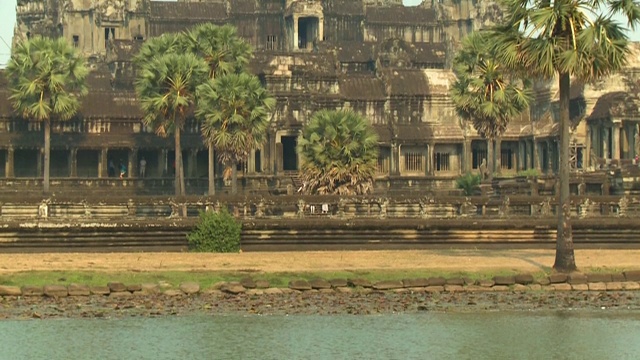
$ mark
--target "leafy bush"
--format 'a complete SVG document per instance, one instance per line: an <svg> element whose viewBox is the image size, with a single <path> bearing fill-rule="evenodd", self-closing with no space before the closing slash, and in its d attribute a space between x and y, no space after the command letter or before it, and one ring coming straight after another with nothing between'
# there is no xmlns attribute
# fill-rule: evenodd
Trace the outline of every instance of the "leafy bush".
<svg viewBox="0 0 640 360"><path fill-rule="evenodd" d="M478 186L481 182L481 175L479 174L466 173L466 174L456 179L456 184L457 188L462 189L465 195L468 196L473 195L474 190L476 186Z"/></svg>
<svg viewBox="0 0 640 360"><path fill-rule="evenodd" d="M224 206L219 212L207 211L209 212L200 212L200 221L192 231L187 236L188 242L192 250L198 252L219 252L223 253L234 252L238 252L240 249L241 230L242 226Z"/></svg>
<svg viewBox="0 0 640 360"><path fill-rule="evenodd" d="M536 177L540 176L540 174L537 169L528 169L526 170L518 171L517 176L530 177Z"/></svg>

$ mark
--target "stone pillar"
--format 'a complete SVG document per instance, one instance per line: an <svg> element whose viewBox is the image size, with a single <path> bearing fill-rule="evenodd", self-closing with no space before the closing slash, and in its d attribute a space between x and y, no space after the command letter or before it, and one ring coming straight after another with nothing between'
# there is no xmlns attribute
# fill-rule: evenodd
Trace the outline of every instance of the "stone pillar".
<svg viewBox="0 0 640 360"><path fill-rule="evenodd" d="M279 142L275 144L276 152L276 175L284 170L283 169L283 146L281 142Z"/></svg>
<svg viewBox="0 0 640 360"><path fill-rule="evenodd" d="M586 129L586 135L585 140L586 138L585 150L583 153L583 168L590 168L591 166L591 156L592 140L591 138L592 134L591 125L587 124Z"/></svg>
<svg viewBox="0 0 640 360"><path fill-rule="evenodd" d="M129 150L128 159L128 178L137 178L139 174L138 171L138 148L133 148Z"/></svg>
<svg viewBox="0 0 640 360"><path fill-rule="evenodd" d="M11 146L7 149L7 156L5 164L5 177L10 178L11 178L15 177L14 164L15 153L15 149Z"/></svg>
<svg viewBox="0 0 640 360"><path fill-rule="evenodd" d="M323 41L324 37L324 17L319 17L318 33L317 36L318 36L317 40L318 44L319 42Z"/></svg>
<svg viewBox="0 0 640 360"><path fill-rule="evenodd" d="M168 173L167 164L168 150L166 149L161 149L157 151L159 151L158 158L158 172L159 176L163 177L167 175Z"/></svg>
<svg viewBox="0 0 640 360"><path fill-rule="evenodd" d="M99 178L104 178L108 177L108 148L103 148L100 150L99 165L98 174Z"/></svg>
<svg viewBox="0 0 640 360"><path fill-rule="evenodd" d="M621 159L620 158L620 125L619 123L615 123L612 127L612 154L611 158L617 160Z"/></svg>
<svg viewBox="0 0 640 360"><path fill-rule="evenodd" d="M553 174L553 160L554 156L552 149L552 141L547 139L546 143L548 156L547 157L547 173L549 174Z"/></svg>
<svg viewBox="0 0 640 360"><path fill-rule="evenodd" d="M249 151L249 154L247 158L247 162L246 166L247 172L248 173L252 174L256 172L255 169L255 149L253 149Z"/></svg>
<svg viewBox="0 0 640 360"><path fill-rule="evenodd" d="M526 145L525 141L518 141L518 147L517 160L516 169L517 171L521 171L526 169L525 159L526 155Z"/></svg>
<svg viewBox="0 0 640 360"><path fill-rule="evenodd" d="M197 156L198 150L196 149L193 149L189 150L189 160L187 164L187 173L186 177L190 177L193 178L197 177Z"/></svg>
<svg viewBox="0 0 640 360"><path fill-rule="evenodd" d="M608 156L609 150L608 142L609 134L609 129L605 127L602 127L601 136L602 134L602 147L603 151L602 154L602 158L606 160L611 158Z"/></svg>
<svg viewBox="0 0 640 360"><path fill-rule="evenodd" d="M77 148L71 148L69 152L69 171L70 177L77 177Z"/></svg>
<svg viewBox="0 0 640 360"><path fill-rule="evenodd" d="M434 176L435 172L435 164L434 160L435 152L435 143L432 141L428 143L428 154L427 163L428 175Z"/></svg>
<svg viewBox="0 0 640 360"><path fill-rule="evenodd" d="M503 174L502 173L501 154L501 138L497 138L495 141L494 159L496 160L494 162L495 166L495 172L499 175Z"/></svg>
<svg viewBox="0 0 640 360"><path fill-rule="evenodd" d="M531 139L531 156L533 156L533 168L537 170L539 172L538 173L542 174L542 168L540 165L540 150L538 147L538 143L537 143L535 138Z"/></svg>
<svg viewBox="0 0 640 360"><path fill-rule="evenodd" d="M463 150L464 154L463 161L463 165L462 172L465 173L471 172L472 168L473 157L472 150L471 140L469 139L465 139L463 145Z"/></svg>
<svg viewBox="0 0 640 360"><path fill-rule="evenodd" d="M299 20L297 15L293 15L293 29L294 27L293 35L294 39L293 43L294 47L293 48L294 50L298 50L299 48L299 33L298 24Z"/></svg>

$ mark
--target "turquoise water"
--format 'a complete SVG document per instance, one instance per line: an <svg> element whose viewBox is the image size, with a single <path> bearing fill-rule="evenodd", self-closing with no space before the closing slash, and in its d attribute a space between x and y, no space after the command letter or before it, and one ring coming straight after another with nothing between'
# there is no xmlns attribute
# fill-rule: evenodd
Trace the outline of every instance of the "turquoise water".
<svg viewBox="0 0 640 360"><path fill-rule="evenodd" d="M640 358L640 312L602 312L568 311L569 312L537 313L522 312L393 314L370 316L339 315L325 316L244 316L234 315L224 316L196 315L185 317L103 319L14 320L0 322L0 359L636 359Z"/></svg>

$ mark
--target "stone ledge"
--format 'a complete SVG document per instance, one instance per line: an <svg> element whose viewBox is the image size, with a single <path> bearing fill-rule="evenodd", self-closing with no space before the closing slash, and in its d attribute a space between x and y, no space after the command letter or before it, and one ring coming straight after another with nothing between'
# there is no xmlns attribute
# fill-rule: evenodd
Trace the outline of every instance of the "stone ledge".
<svg viewBox="0 0 640 360"><path fill-rule="evenodd" d="M465 280L462 286L459 277L452 280L441 278L423 278L381 281L375 283L362 279L337 279L291 280L286 288L270 287L268 281L245 279L241 282L219 282L204 290L196 282L186 282L174 287L169 284L155 284L127 285L113 281L104 286L91 286L80 284L33 286L18 286L0 285L0 296L5 297L27 296L34 297L40 296L55 297L78 296L100 296L127 297L131 295L142 296L152 296L156 294L171 296L185 295L194 296L201 294L237 295L241 294L260 295L313 292L368 293L372 291L407 292L423 292L427 293L438 292L462 292L507 291L514 292L537 291L588 291L592 292L619 291L640 291L640 281L625 280L626 277L634 279L636 272L626 272L622 274L592 274L588 275L578 274L554 274L536 281L528 274L512 276L495 277L491 280ZM590 281L588 279L609 281Z"/></svg>

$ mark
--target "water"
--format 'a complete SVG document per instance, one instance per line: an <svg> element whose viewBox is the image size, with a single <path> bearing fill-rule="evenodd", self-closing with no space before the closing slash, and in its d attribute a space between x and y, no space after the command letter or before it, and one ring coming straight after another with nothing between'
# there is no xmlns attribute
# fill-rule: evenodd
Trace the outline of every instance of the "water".
<svg viewBox="0 0 640 360"><path fill-rule="evenodd" d="M640 312L601 312L571 311L567 312L532 313L522 312L393 314L370 316L338 315L334 316L242 316L236 315L222 316L198 315L180 317L107 319L14 320L0 322L0 359L306 359L638 359L640 351Z"/></svg>

